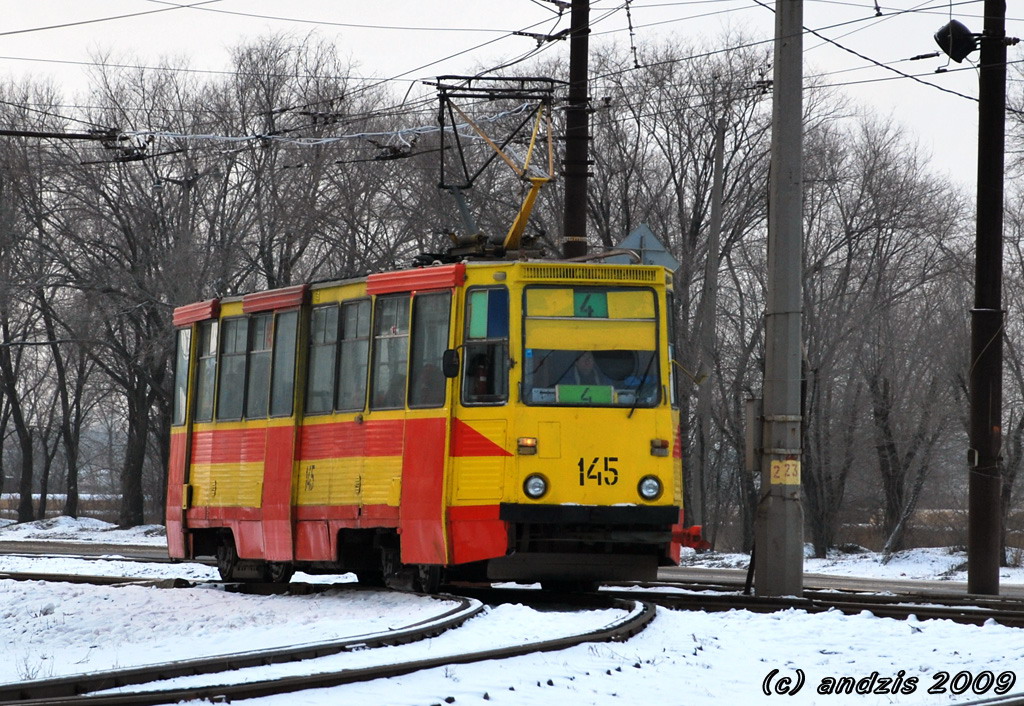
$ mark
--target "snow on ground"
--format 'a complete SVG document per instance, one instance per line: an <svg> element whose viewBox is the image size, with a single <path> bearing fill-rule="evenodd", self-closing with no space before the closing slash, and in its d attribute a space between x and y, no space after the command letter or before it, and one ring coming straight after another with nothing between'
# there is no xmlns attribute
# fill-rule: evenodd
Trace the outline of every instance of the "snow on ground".
<svg viewBox="0 0 1024 706"><path fill-rule="evenodd" d="M117 525L91 518L71 518L64 515L34 522L20 523L7 519L0 519L0 541L38 541L45 540L74 541L101 544L119 544L153 546L166 546L166 537L165 528L161 525L144 525L128 529L119 529Z"/></svg>
<svg viewBox="0 0 1024 706"><path fill-rule="evenodd" d="M964 702L979 698L978 692L1013 679L1012 693L1024 693L1024 631L997 625L964 626L941 620L907 621L831 613L810 615L800 610L764 615L741 611L713 613L662 611L647 629L626 643L587 645L557 652L482 664L450 666L393 679L253 700L258 706L320 706L339 703L409 704L611 704L642 703L648 706L732 704L919 704ZM338 588L313 596L259 597L228 593L219 588L159 589L135 586L106 587L0 580L0 679L5 682L234 651L366 633L415 622L419 616L436 611L436 601L412 595ZM272 668L291 672L351 667L386 658L412 659L444 654L444 650L482 648L552 634L571 626L589 630L611 621L614 611L595 611L583 617L536 611L522 606L495 607L457 631L421 643ZM807 559L807 572L868 577L963 580L964 554L941 548L904 551L883 565L876 554L837 554L824 560ZM123 532L103 523L58 518L51 526L0 526L0 540L59 538L101 543L158 544L145 530ZM95 575L106 561L31 559L0 556L0 571L71 571ZM120 574L201 579L212 571L200 565L116 562ZM746 555L688 555L686 564L745 568ZM845 676L852 693L824 694L818 690ZM1024 583L1024 570L1002 571L1002 583ZM271 672L251 669L243 678L265 678Z"/></svg>
<svg viewBox="0 0 1024 706"><path fill-rule="evenodd" d="M832 551L826 559L815 558L808 553L804 561L804 573L843 576L870 577L882 579L967 581L967 557L964 549L940 548L933 547L910 549L895 553L887 562L878 553L867 551L848 552ZM688 566L747 569L750 557L746 554L720 554L716 553L698 554L692 552L683 556L682 565ZM1000 583L1011 584L1024 584L1024 567L1000 569Z"/></svg>
<svg viewBox="0 0 1024 706"><path fill-rule="evenodd" d="M457 605L453 602L394 592L336 589L308 596L256 596L225 592L222 588L158 589L135 586L110 587L34 582L3 581L0 590L0 634L5 635L4 659L0 660L0 680L6 682L156 663L171 659L247 651L255 648L317 642L395 629L434 616Z"/></svg>

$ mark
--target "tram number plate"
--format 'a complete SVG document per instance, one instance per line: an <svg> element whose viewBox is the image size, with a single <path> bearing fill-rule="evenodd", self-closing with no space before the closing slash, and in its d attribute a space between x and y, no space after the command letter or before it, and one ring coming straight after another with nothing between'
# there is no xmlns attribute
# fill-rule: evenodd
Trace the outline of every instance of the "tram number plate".
<svg viewBox="0 0 1024 706"><path fill-rule="evenodd" d="M598 457L591 459L581 457L578 462L579 478L579 485L584 486L588 484L605 485L609 486L614 485L618 482L618 469L614 466L618 461L618 457Z"/></svg>

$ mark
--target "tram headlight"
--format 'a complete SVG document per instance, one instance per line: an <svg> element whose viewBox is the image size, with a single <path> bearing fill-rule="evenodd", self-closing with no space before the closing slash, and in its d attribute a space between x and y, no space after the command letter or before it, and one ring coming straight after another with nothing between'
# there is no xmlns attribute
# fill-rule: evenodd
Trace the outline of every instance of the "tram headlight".
<svg viewBox="0 0 1024 706"><path fill-rule="evenodd" d="M548 480L541 475L534 474L527 477L524 482L523 487L525 494L530 498L535 500L544 496L548 489Z"/></svg>
<svg viewBox="0 0 1024 706"><path fill-rule="evenodd" d="M519 455L533 455L537 454L538 441L536 437L519 437L517 441L517 447Z"/></svg>
<svg viewBox="0 0 1024 706"><path fill-rule="evenodd" d="M645 500L652 501L658 499L662 493L662 483L657 477L648 475L642 478L638 485L638 494Z"/></svg>

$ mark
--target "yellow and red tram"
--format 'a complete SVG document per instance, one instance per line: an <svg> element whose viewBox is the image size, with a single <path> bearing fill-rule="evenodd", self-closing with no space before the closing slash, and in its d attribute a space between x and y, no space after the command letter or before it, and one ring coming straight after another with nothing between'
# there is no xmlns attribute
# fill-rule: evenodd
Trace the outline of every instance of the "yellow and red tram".
<svg viewBox="0 0 1024 706"><path fill-rule="evenodd" d="M430 590L442 578L558 583L654 578L657 566L677 562L681 544L699 540L698 530L683 531L679 416L673 393L668 271L659 266L540 261L495 261L446 264L199 302L176 309L177 349L167 508L168 547L171 558L215 556L224 579L286 580L296 568L309 572L355 571L362 580Z"/></svg>

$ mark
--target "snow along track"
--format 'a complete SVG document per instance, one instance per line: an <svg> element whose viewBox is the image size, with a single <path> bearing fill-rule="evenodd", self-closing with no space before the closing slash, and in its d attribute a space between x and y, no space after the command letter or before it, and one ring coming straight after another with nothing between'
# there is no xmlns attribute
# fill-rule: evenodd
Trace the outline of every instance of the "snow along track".
<svg viewBox="0 0 1024 706"><path fill-rule="evenodd" d="M478 601L446 595L437 597L458 602L458 606L432 618L384 632L348 637L339 640L172 662L165 664L147 666L12 684L0 686L0 704L57 703L74 703L81 699L94 704L84 693L186 676L216 673L235 669L309 659L360 649L403 644L431 637L458 626L481 611L484 605ZM143 703L127 699L119 703Z"/></svg>
<svg viewBox="0 0 1024 706"><path fill-rule="evenodd" d="M558 638L535 641L500 648L451 654L393 664L366 667L234 684L147 691L77 695L54 695L1 701L0 706L15 704L39 706L68 706L73 705L108 706L160 704L199 699L221 702L279 694L399 676L422 670L452 665L515 657L533 653L560 650L590 642L623 641L641 631L655 617L656 609L652 604L608 598L605 605L626 610L624 616L599 629ZM92 688L112 688L113 683ZM251 653L255 657L269 653ZM362 646L369 646L364 638Z"/></svg>
<svg viewBox="0 0 1024 706"><path fill-rule="evenodd" d="M878 617L902 619L914 616L919 620L944 619L967 625L982 625L992 621L1008 627L1024 628L1024 602L1019 599L1003 599L980 596L948 596L945 600L937 596L902 596L810 591L801 597L773 597L703 593L688 594L646 589L638 590L605 590L601 593L622 598L639 597L663 607L675 610L701 610L709 612L718 611L743 610L758 613L768 613L794 609L814 613L836 610L852 616L867 611Z"/></svg>

